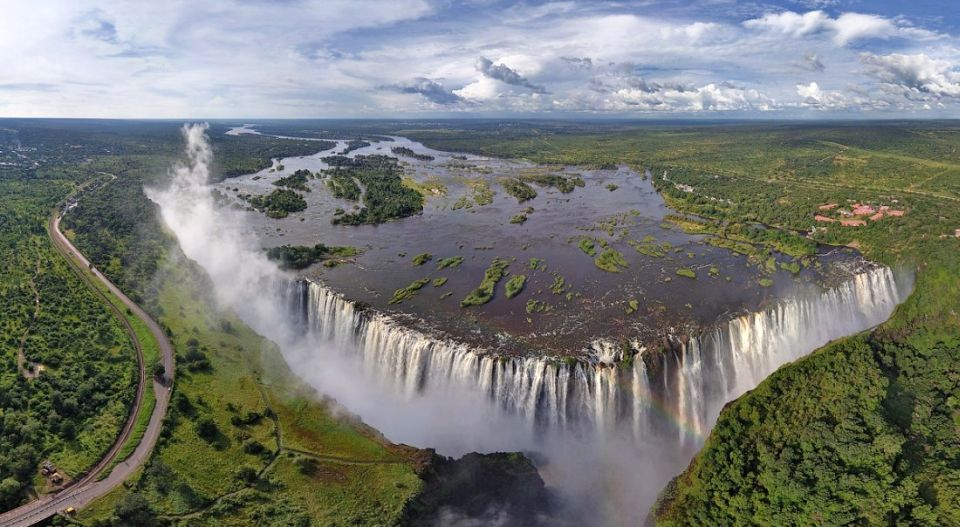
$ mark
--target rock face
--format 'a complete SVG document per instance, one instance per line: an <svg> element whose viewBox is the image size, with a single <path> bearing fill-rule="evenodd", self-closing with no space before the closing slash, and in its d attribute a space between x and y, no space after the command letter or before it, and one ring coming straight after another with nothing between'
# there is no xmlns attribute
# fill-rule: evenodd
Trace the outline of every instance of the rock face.
<svg viewBox="0 0 960 527"><path fill-rule="evenodd" d="M416 527L470 525L527 526L546 525L552 499L535 467L526 457L518 453L468 454L459 459L446 458L432 453L420 474L425 483L424 491L407 508L403 524Z"/></svg>
<svg viewBox="0 0 960 527"><path fill-rule="evenodd" d="M409 396L448 384L475 388L507 411L524 417L531 427L594 430L621 430L632 434L637 442L677 440L683 445L697 446L712 426L723 405L753 387L782 364L796 359L833 339L867 329L885 320L905 295L906 284L898 284L890 268L868 264L840 286L785 300L760 311L743 314L696 334L667 335L658 343L619 345L599 340L588 350L577 350L580 360L564 360L543 356L505 356L425 331L348 300L318 282L298 282L288 285L288 300L303 330L334 344L333 348L357 355L366 371Z"/></svg>

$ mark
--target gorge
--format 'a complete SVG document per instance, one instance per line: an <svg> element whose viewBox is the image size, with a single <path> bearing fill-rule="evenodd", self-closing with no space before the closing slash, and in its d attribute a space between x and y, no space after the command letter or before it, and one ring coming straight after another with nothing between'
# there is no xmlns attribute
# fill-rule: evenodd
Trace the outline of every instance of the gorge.
<svg viewBox="0 0 960 527"><path fill-rule="evenodd" d="M680 472L705 438L723 405L755 386L778 367L808 353L831 340L867 329L884 321L910 290L913 276L855 258L846 260L845 278L823 287L812 285L721 318L693 332L680 330L625 340L597 338L563 356L517 351L513 342L509 354L447 334L411 314L391 313L353 300L316 278L303 278L279 271L245 231L248 212L218 205L210 192L208 166L212 158L202 125L186 128L188 163L177 168L169 188L148 190L186 255L208 271L220 301L261 334L276 342L293 371L392 439L456 455L472 451L522 450L532 453L549 484L568 496L572 507L592 507L601 499L607 514L640 522L666 481Z"/></svg>

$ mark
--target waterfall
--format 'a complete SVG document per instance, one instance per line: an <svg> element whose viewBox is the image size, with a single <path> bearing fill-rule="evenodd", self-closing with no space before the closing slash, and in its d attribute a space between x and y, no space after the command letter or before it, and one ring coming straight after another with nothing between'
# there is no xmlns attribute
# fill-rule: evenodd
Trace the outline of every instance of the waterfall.
<svg viewBox="0 0 960 527"><path fill-rule="evenodd" d="M679 436L682 444L698 444L711 427L724 404L751 389L781 365L799 358L829 341L875 326L888 318L903 294L890 268L869 265L839 286L783 300L768 308L730 319L700 334L668 336L658 349L648 349L636 341L624 347L598 340L580 355L588 359L566 360L544 356L506 356L412 328L379 311L351 302L319 282L301 281L286 287L291 309L304 329L347 353L357 354L366 373L393 384L407 397L452 383L476 388L497 405L522 416L535 427L626 429L639 441Z"/></svg>

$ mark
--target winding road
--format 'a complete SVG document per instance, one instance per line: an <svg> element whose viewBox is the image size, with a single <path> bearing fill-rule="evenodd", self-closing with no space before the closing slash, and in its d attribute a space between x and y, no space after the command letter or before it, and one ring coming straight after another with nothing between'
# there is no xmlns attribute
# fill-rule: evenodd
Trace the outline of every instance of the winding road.
<svg viewBox="0 0 960 527"><path fill-rule="evenodd" d="M33 525L53 516L68 508L79 509L104 496L122 484L146 462L157 442L168 407L174 372L174 349L162 328L142 309L96 269L92 268L89 262L63 234L59 228L63 213L58 211L52 214L47 227L48 233L56 249L88 284L94 292L103 298L125 326L137 349L139 366L139 379L134 409L130 414L119 437L106 455L83 477L57 493L46 495L0 515L0 527L24 527ZM141 344L126 318L92 281L91 274L103 284L134 315L143 321L158 343L162 362L167 373L167 384L158 382L149 375L143 357ZM136 448L125 460L113 466L120 451L132 432L139 414L144 391L148 379L152 380L152 385L156 398L156 404L144 434Z"/></svg>

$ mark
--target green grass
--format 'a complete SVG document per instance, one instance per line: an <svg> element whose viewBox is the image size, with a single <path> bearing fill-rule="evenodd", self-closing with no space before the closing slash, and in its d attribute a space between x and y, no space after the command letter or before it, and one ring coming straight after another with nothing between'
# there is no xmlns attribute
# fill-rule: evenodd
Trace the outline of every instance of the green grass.
<svg viewBox="0 0 960 527"><path fill-rule="evenodd" d="M178 351L186 348L185 342L195 338L201 350L205 348L213 368L208 372L179 372L174 397L185 396L194 408L193 415L184 414L172 402L173 422L150 463L163 465L168 475L161 477L150 467L132 490L147 497L155 512L173 517L189 513L191 525L247 525L271 503L271 522L290 523L302 518L354 518L376 524L395 523L404 504L421 488L411 466L414 450L388 444L374 430L335 414L317 393L293 376L277 350L228 313L218 313L206 297L195 293L202 285L180 269L168 266L164 267L160 303L166 314L162 321L171 328ZM127 489L103 499L80 516L85 522L108 517ZM211 419L224 437L212 444L197 435L195 423L203 419ZM259 484L247 489L236 477L236 468L246 466L262 472ZM300 473L293 461L302 456L317 457L318 472L310 478ZM267 447L264 456L247 454L242 446L253 439ZM238 426L232 423L234 416L243 416L252 411L262 416L255 423Z"/></svg>

